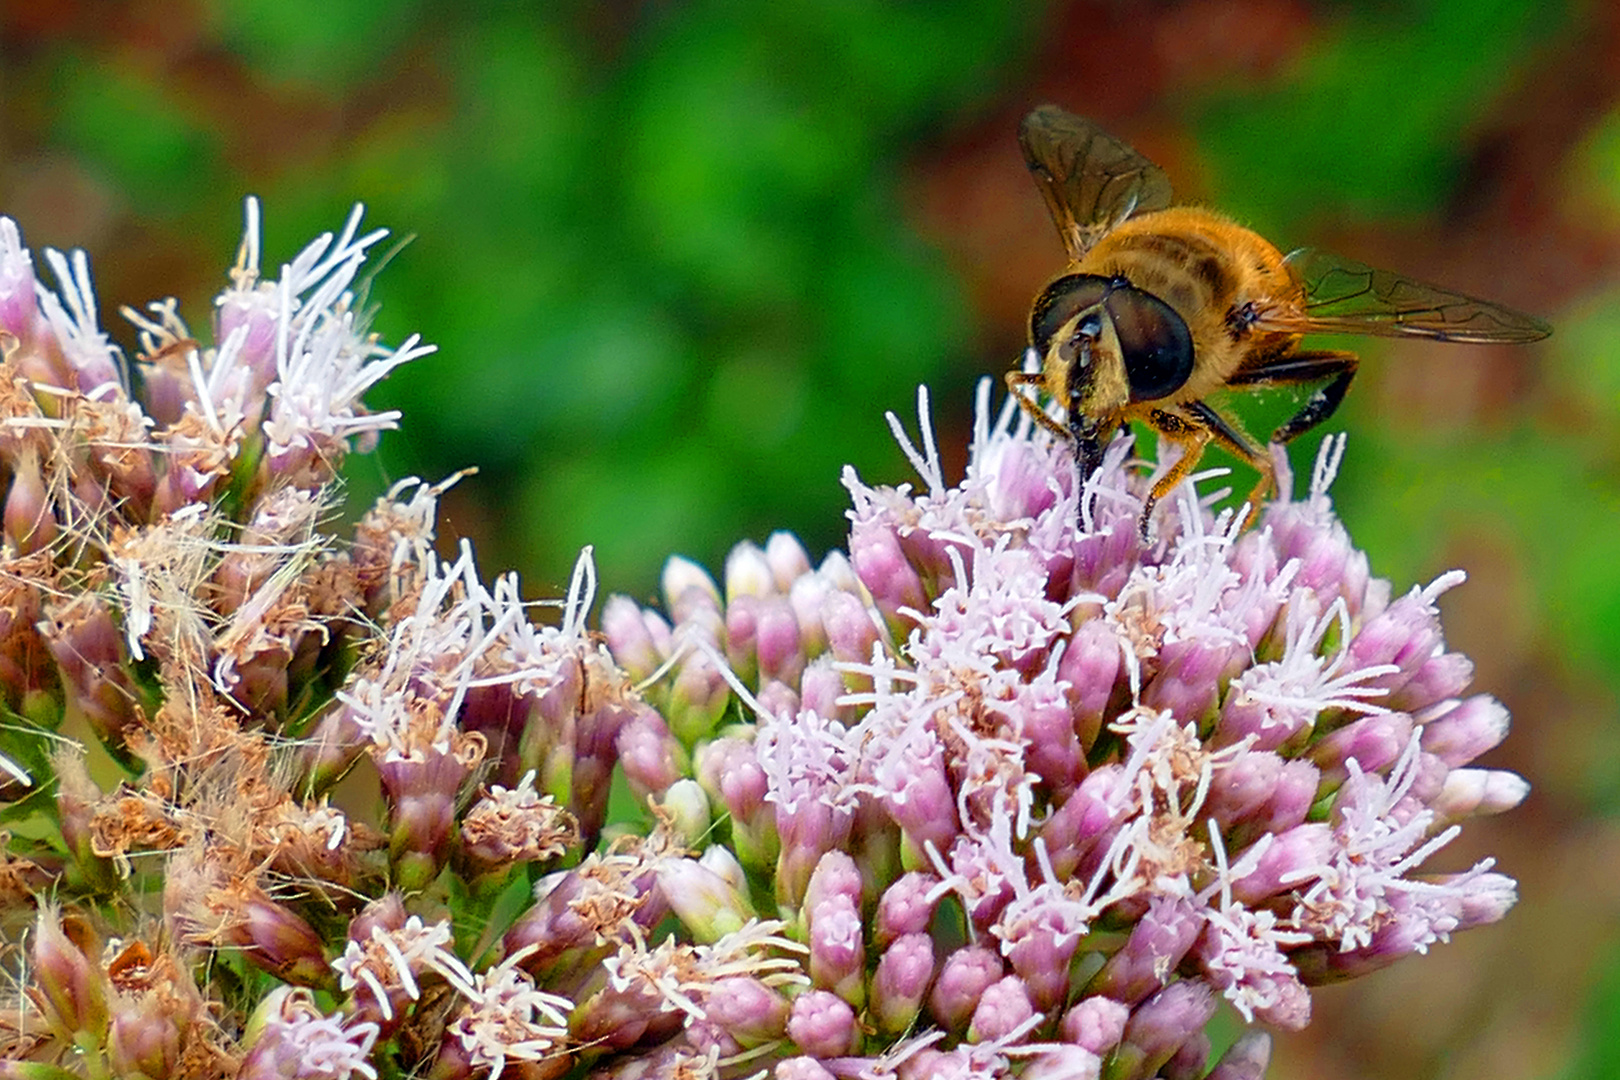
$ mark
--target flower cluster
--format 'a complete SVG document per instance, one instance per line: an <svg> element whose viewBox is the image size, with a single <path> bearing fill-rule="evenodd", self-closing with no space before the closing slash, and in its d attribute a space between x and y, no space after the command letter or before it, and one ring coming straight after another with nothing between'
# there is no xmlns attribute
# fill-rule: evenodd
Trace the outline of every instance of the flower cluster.
<svg viewBox="0 0 1620 1080"><path fill-rule="evenodd" d="M351 286L379 232L359 234L359 214L264 280L252 202L246 241L203 346L167 301L143 313L136 380L100 329L85 259L45 252L60 291L41 285L14 223L0 218L0 459L7 485L0 523L0 692L16 720L0 732L0 797L19 828L0 851L1 902L23 994L0 1005L0 1076L343 1078L965 1078L1260 1078L1269 1054L1262 1028L1297 1029L1310 1019L1310 986L1363 973L1505 914L1515 886L1485 862L1452 874L1425 869L1466 817L1509 809L1527 793L1517 776L1469 764L1505 736L1507 713L1486 695L1464 696L1472 666L1445 648L1433 602L1460 574L1394 598L1334 517L1326 494L1343 442L1330 442L1303 500L1270 503L1250 530L1187 482L1139 529L1151 476L1121 439L1083 487L1066 446L982 389L966 480L947 485L923 408L922 450L894 426L926 489L870 487L849 470L851 540L817 567L786 533L734 549L720 582L682 558L665 568L662 612L610 596L593 633L594 570L587 550L553 618L541 618L510 574L486 584L467 545L444 557L433 543L440 485L403 481L339 538L332 530L338 464L399 420L359 400L390 369L430 350L414 339L388 350L368 332ZM1255 1027L1216 1059L1204 1028L1223 1002Z"/></svg>

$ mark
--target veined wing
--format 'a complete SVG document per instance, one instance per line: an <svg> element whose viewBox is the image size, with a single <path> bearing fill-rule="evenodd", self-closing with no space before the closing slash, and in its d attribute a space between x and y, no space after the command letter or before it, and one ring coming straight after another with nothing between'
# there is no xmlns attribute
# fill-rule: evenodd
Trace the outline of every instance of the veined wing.
<svg viewBox="0 0 1620 1080"><path fill-rule="evenodd" d="M1276 309L1263 314L1256 324L1265 328L1299 333L1320 332L1392 336L1409 336L1468 343L1525 343L1543 339L1552 332L1546 323L1527 314L1326 252L1307 248L1290 253L1286 261L1303 286L1305 303L1299 310Z"/></svg>
<svg viewBox="0 0 1620 1080"><path fill-rule="evenodd" d="M1159 167L1085 118L1051 105L1043 105L1027 115L1020 126L1019 139L1027 165L1039 186L1071 259L1077 262L1103 236L1134 213L1162 209L1171 205L1172 195L1169 179Z"/></svg>

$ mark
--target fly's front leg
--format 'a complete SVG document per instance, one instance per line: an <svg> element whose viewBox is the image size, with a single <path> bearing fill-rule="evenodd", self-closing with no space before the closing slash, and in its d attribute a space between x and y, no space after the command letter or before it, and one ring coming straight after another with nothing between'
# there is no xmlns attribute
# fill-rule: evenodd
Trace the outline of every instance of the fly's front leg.
<svg viewBox="0 0 1620 1080"><path fill-rule="evenodd" d="M1180 458L1153 486L1145 500L1139 523L1139 531L1144 543L1149 539L1148 528L1152 512L1157 502L1190 474L1201 458L1205 447L1215 435L1209 428L1188 415L1154 409L1144 419L1160 436L1179 445L1183 449Z"/></svg>
<svg viewBox="0 0 1620 1080"><path fill-rule="evenodd" d="M1043 381L1042 372L1007 371L1005 378L1009 391L1016 399L1025 412L1042 427L1061 438L1067 439L1071 437L1067 429L1052 418L1032 395L1031 387L1038 389Z"/></svg>

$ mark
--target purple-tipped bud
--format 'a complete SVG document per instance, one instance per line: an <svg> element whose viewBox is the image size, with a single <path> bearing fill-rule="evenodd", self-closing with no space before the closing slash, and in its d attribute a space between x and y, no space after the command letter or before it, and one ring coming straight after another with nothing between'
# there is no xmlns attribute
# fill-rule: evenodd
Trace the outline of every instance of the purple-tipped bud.
<svg viewBox="0 0 1620 1080"><path fill-rule="evenodd" d="M859 869L851 856L844 851L830 851L820 857L813 871L806 889L804 904L807 911L826 900L838 896L845 897L856 911L861 908L863 883Z"/></svg>
<svg viewBox="0 0 1620 1080"><path fill-rule="evenodd" d="M1380 772L1395 762L1410 742L1413 720L1407 713L1385 713L1362 717L1322 738L1310 750L1311 760L1321 769L1323 783L1331 787L1342 784L1348 775L1347 761L1354 758L1365 773Z"/></svg>
<svg viewBox="0 0 1620 1080"><path fill-rule="evenodd" d="M1100 732L1103 713L1114 693L1123 661L1118 636L1105 620L1090 619L1081 623L1070 637L1067 649L1059 660L1057 677L1069 684L1068 695L1072 709L1075 734L1088 751Z"/></svg>
<svg viewBox="0 0 1620 1080"><path fill-rule="evenodd" d="M822 990L810 990L793 1001L787 1025L788 1037L806 1054L819 1058L834 1058L848 1055L854 1049L859 1032L855 1012L848 1003L833 993Z"/></svg>
<svg viewBox="0 0 1620 1080"><path fill-rule="evenodd" d="M1394 710L1414 713L1448 699L1459 697L1473 681L1474 663L1462 653L1442 652L1425 661L1406 684L1379 702Z"/></svg>
<svg viewBox="0 0 1620 1080"><path fill-rule="evenodd" d="M740 929L756 915L748 896L719 873L690 858L671 858L658 861L656 868L659 888L674 913L697 941L710 944Z"/></svg>
<svg viewBox="0 0 1620 1080"><path fill-rule="evenodd" d="M839 700L846 692L845 677L834 668L831 657L823 655L809 663L800 679L800 707L824 718L837 718L841 720L852 720L847 708L839 705Z"/></svg>
<svg viewBox="0 0 1620 1080"><path fill-rule="evenodd" d="M827 634L829 650L835 660L857 663L870 662L873 646L879 639L879 630L866 606L853 594L839 591L828 595L822 609L822 620Z"/></svg>
<svg viewBox="0 0 1620 1080"><path fill-rule="evenodd" d="M1013 974L999 980L984 990L973 1012L967 1037L970 1042L994 1041L1008 1037L1035 1014L1035 1009L1022 979Z"/></svg>
<svg viewBox="0 0 1620 1080"><path fill-rule="evenodd" d="M836 1080L836 1076L814 1058L809 1056L798 1056L783 1060L776 1065L773 1075L774 1080Z"/></svg>
<svg viewBox="0 0 1620 1080"><path fill-rule="evenodd" d="M1040 833L1055 872L1060 879L1069 878L1125 811L1125 802L1130 796L1122 767L1111 763L1093 770L1062 805L1052 814L1041 828Z"/></svg>
<svg viewBox="0 0 1620 1080"><path fill-rule="evenodd" d="M666 608L676 626L686 622L700 609L718 613L721 609L721 594L712 577L697 563L679 556L672 556L666 563L661 576L661 588Z"/></svg>
<svg viewBox="0 0 1620 1080"><path fill-rule="evenodd" d="M920 932L901 935L884 952L873 975L869 1015L881 1032L892 1035L908 1029L918 1016L933 978L935 958L934 944L929 934Z"/></svg>
<svg viewBox="0 0 1620 1080"><path fill-rule="evenodd" d="M1430 590L1443 586L1447 579L1443 578L1428 590L1414 589L1392 603L1382 613L1365 623L1346 649L1346 670L1352 670L1384 664L1394 664L1399 671L1366 680L1364 686L1387 688L1393 693L1410 681L1419 669L1436 656L1444 641Z"/></svg>
<svg viewBox="0 0 1620 1080"><path fill-rule="evenodd" d="M1225 1053L1204 1080L1263 1080L1270 1060L1271 1036L1263 1031L1251 1029L1240 1036Z"/></svg>
<svg viewBox="0 0 1620 1080"><path fill-rule="evenodd" d="M1170 711L1181 722L1204 720L1214 709L1219 696L1221 679L1233 661L1235 647L1227 642L1204 642L1194 640L1167 645L1161 651L1159 672L1142 690L1142 704L1150 708Z"/></svg>
<svg viewBox="0 0 1620 1080"><path fill-rule="evenodd" d="M1108 1055L1119 1043L1131 1014L1131 1008L1125 1003L1094 995L1083 998L1065 1014L1060 1024L1059 1033L1063 1041L1076 1045L1100 1056Z"/></svg>
<svg viewBox="0 0 1620 1080"><path fill-rule="evenodd" d="M1438 824L1443 825L1469 818L1500 813L1518 806L1529 794L1530 784L1518 775L1506 770L1463 768L1450 770L1440 792L1429 804L1438 816Z"/></svg>
<svg viewBox="0 0 1620 1080"><path fill-rule="evenodd" d="M1517 902L1517 884L1511 877L1498 873L1485 873L1474 876L1462 875L1443 875L1436 879L1438 884L1446 885L1466 878L1467 887L1457 899L1454 915L1457 920L1454 932L1494 923L1502 919Z"/></svg>
<svg viewBox="0 0 1620 1080"><path fill-rule="evenodd" d="M1231 881L1232 898L1244 904L1256 905L1298 884L1327 864L1339 845L1329 824L1319 822L1300 824L1280 834L1275 834L1259 857L1255 870Z"/></svg>
<svg viewBox="0 0 1620 1080"><path fill-rule="evenodd" d="M1242 847L1267 832L1283 832L1303 822L1316 799L1321 786L1321 774L1314 764L1304 758L1287 761L1268 799L1252 814L1232 830L1233 847Z"/></svg>
<svg viewBox="0 0 1620 1080"><path fill-rule="evenodd" d="M42 904L36 917L33 947L33 982L40 992L38 1003L53 1031L69 1045L89 1039L98 1044L103 1037L108 1020L107 1007L108 990L103 972L66 933L59 912Z"/></svg>
<svg viewBox="0 0 1620 1080"><path fill-rule="evenodd" d="M704 1008L709 1021L718 1025L745 1047L752 1047L781 1037L785 1034L789 1013L789 1003L780 993L753 977L732 977L717 980L704 998Z"/></svg>
<svg viewBox="0 0 1620 1080"><path fill-rule="evenodd" d="M770 569L776 592L786 595L797 580L811 573L811 566L808 553L796 536L786 531L772 532L765 546L764 557Z"/></svg>
<svg viewBox="0 0 1620 1080"><path fill-rule="evenodd" d="M302 918L284 906L264 898L249 898L238 906L240 923L233 936L244 946L247 959L286 982L302 986L323 987L333 981L322 937Z"/></svg>
<svg viewBox="0 0 1620 1080"><path fill-rule="evenodd" d="M1091 1052L1076 1046L1056 1046L1031 1059L1028 1065L1019 1075L1021 1080L1097 1080L1101 1073L1102 1060Z"/></svg>
<svg viewBox="0 0 1620 1080"><path fill-rule="evenodd" d="M630 717L619 729L615 737L617 759L623 766L628 783L638 802L644 805L648 795L661 795L688 772L689 762L686 750L672 735L662 716L651 708L639 706L634 708Z"/></svg>
<svg viewBox="0 0 1620 1080"><path fill-rule="evenodd" d="M809 970L814 985L838 994L858 1009L864 1005L865 954L862 922L859 911L848 895L839 893L825 897L807 908L809 928Z"/></svg>
<svg viewBox="0 0 1620 1080"><path fill-rule="evenodd" d="M1128 1023L1119 1048L1110 1064L1110 1076L1123 1080L1141 1080L1155 1075L1187 1041L1199 1034L1215 1013L1217 1001L1209 986L1200 980L1182 979L1167 986L1135 1009Z"/></svg>
<svg viewBox="0 0 1620 1080"><path fill-rule="evenodd" d="M994 950L980 946L969 946L956 950L947 957L929 999L929 1008L937 1023L946 1031L956 1031L965 1027L985 990L1005 976L1005 969L1000 957Z"/></svg>
<svg viewBox="0 0 1620 1080"><path fill-rule="evenodd" d="M1162 988L1193 944L1204 925L1204 919L1191 902L1181 897L1159 896L1149 902L1147 911L1132 929L1126 943L1108 960L1086 988L1086 993L1133 1005Z"/></svg>
<svg viewBox="0 0 1620 1080"><path fill-rule="evenodd" d="M1183 1044L1162 1068L1158 1076L1164 1080L1200 1080L1204 1075L1212 1045L1207 1032L1201 1031L1196 1033Z"/></svg>
<svg viewBox="0 0 1620 1080"><path fill-rule="evenodd" d="M57 535L57 524L38 456L30 449L14 465L11 483L5 499L3 514L4 537L17 553L25 555L49 546Z"/></svg>
<svg viewBox="0 0 1620 1080"><path fill-rule="evenodd" d="M850 536L850 560L857 574L886 620L893 626L906 622L899 613L904 608L920 610L927 606L927 598L921 578L908 560L894 531L885 525L857 521Z"/></svg>
<svg viewBox="0 0 1620 1080"><path fill-rule="evenodd" d="M1449 767L1454 768L1467 764L1497 745L1507 736L1511 721L1507 710L1490 695L1476 695L1457 704L1439 715L1429 719L1421 728L1421 746L1425 752L1435 755Z"/></svg>
<svg viewBox="0 0 1620 1080"><path fill-rule="evenodd" d="M766 680L756 695L765 715L779 717L797 715L801 708L801 701L798 691L788 684L774 680Z"/></svg>
<svg viewBox="0 0 1620 1080"><path fill-rule="evenodd" d="M705 652L693 650L679 663L671 689L665 715L671 732L684 744L689 746L712 733L730 701L731 690L714 661Z"/></svg>
<svg viewBox="0 0 1620 1080"><path fill-rule="evenodd" d="M730 606L742 597L764 597L778 591L774 573L763 549L750 541L742 541L734 546L726 557L724 571L724 593L726 605Z"/></svg>
<svg viewBox="0 0 1620 1080"><path fill-rule="evenodd" d="M656 614L644 611L633 600L621 595L610 595L605 602L601 616L601 628L616 662L637 682L648 678L663 662L668 655L669 629ZM655 636L654 627L662 629L662 634Z"/></svg>
<svg viewBox="0 0 1620 1080"><path fill-rule="evenodd" d="M1224 829L1252 815L1269 800L1285 769L1285 760L1277 754L1265 751L1251 751L1235 756L1214 772L1202 811L1202 816L1214 818Z"/></svg>
<svg viewBox="0 0 1620 1080"><path fill-rule="evenodd" d="M937 901L930 899L930 894L940 880L932 874L912 870L902 875L887 888L880 899L874 921L874 942L880 947L886 947L904 935L929 931Z"/></svg>
<svg viewBox="0 0 1620 1080"><path fill-rule="evenodd" d="M780 595L760 600L756 615L755 645L760 681L774 679L790 684L798 682L808 660L800 638L798 621L788 600Z"/></svg>
<svg viewBox="0 0 1620 1080"><path fill-rule="evenodd" d="M726 607L724 618L724 643L727 663L741 682L758 685L759 677L757 650L758 622L763 601L760 597L745 594L733 598Z"/></svg>

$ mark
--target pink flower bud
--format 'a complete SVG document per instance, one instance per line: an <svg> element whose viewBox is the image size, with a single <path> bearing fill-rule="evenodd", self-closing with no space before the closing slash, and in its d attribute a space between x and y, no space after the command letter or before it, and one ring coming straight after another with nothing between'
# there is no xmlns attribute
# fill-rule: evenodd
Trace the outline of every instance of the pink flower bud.
<svg viewBox="0 0 1620 1080"><path fill-rule="evenodd" d="M811 568L809 556L802 544L792 533L785 531L775 531L767 539L764 555L777 592L786 595L798 579L811 573Z"/></svg>
<svg viewBox="0 0 1620 1080"><path fill-rule="evenodd" d="M1304 823L1274 835L1251 872L1233 880L1231 884L1232 897L1240 903L1257 906L1274 896L1316 876L1316 871L1327 865L1338 844L1331 827L1325 823Z"/></svg>
<svg viewBox="0 0 1620 1080"><path fill-rule="evenodd" d="M622 595L611 595L604 603L601 616L602 631L616 662L637 682L648 678L667 658L668 640L668 626L662 625L662 635L656 637L652 627L663 622L656 614L644 611L632 600Z"/></svg>
<svg viewBox="0 0 1620 1080"><path fill-rule="evenodd" d="M656 870L659 888L672 910L697 941L710 943L738 930L756 915L749 897L715 871L690 858L669 858L658 861Z"/></svg>
<svg viewBox="0 0 1620 1080"><path fill-rule="evenodd" d="M774 573L763 549L749 541L742 541L734 546L726 557L724 571L725 591L725 601L728 608L743 597L763 598L778 591Z"/></svg>
<svg viewBox="0 0 1620 1080"><path fill-rule="evenodd" d="M836 1076L814 1058L809 1056L798 1056L783 1060L776 1065L773 1075L774 1080L836 1080Z"/></svg>
<svg viewBox="0 0 1620 1080"><path fill-rule="evenodd" d="M948 1031L960 1030L967 1024L985 990L1004 976L1006 970L996 951L980 946L968 946L956 950L947 956L929 999L930 1011L941 1027Z"/></svg>
<svg viewBox="0 0 1620 1080"><path fill-rule="evenodd" d="M850 537L850 558L856 572L886 620L893 626L909 624L899 613L903 609L921 610L926 606L927 600L921 578L906 557L894 532L886 526L857 522ZM833 635L829 626L829 639Z"/></svg>
<svg viewBox="0 0 1620 1080"><path fill-rule="evenodd" d="M753 977L732 977L717 980L704 999L704 1008L709 1020L724 1029L744 1047L753 1047L785 1035L790 1008L788 1001L778 992Z"/></svg>
<svg viewBox="0 0 1620 1080"><path fill-rule="evenodd" d="M793 1000L787 1026L788 1037L805 1053L818 1058L835 1058L850 1054L856 1045L858 1030L855 1012L848 1003L833 993L823 990L810 990Z"/></svg>
<svg viewBox="0 0 1620 1080"><path fill-rule="evenodd" d="M1073 712L1074 728L1082 746L1089 749L1098 736L1104 711L1115 691L1123 661L1118 637L1105 621L1092 619L1081 623L1070 637L1067 648L1059 662L1057 676L1069 684L1068 694Z"/></svg>
<svg viewBox="0 0 1620 1080"><path fill-rule="evenodd" d="M1022 979L1014 975L1004 977L985 989L974 1009L967 1036L970 1042L991 1042L1008 1037L1036 1013Z"/></svg>
<svg viewBox="0 0 1620 1080"><path fill-rule="evenodd" d="M1216 998L1206 983L1194 979L1182 979L1167 986L1136 1008L1127 1024L1123 1039L1110 1066L1122 1080L1141 1080L1155 1075L1187 1041L1198 1035L1216 1011Z"/></svg>
<svg viewBox="0 0 1620 1080"><path fill-rule="evenodd" d="M1409 682L1379 702L1392 710L1415 713L1437 703L1460 696L1473 680L1474 663L1462 653L1442 652L1429 658L1416 670Z"/></svg>
<svg viewBox="0 0 1620 1080"><path fill-rule="evenodd" d="M52 1030L65 1042L71 1045L86 1037L98 1045L104 1037L108 1020L107 1007L108 990L103 972L65 932L62 917L56 909L42 903L37 913L32 953L33 981L41 993L40 1005ZM76 922L71 924L87 937L88 929Z"/></svg>
<svg viewBox="0 0 1620 1080"><path fill-rule="evenodd" d="M935 958L934 943L928 934L919 932L901 935L883 952L872 979L871 1000L869 1014L881 1032L892 1035L908 1029L918 1016L933 978Z"/></svg>
<svg viewBox="0 0 1620 1080"><path fill-rule="evenodd" d="M1310 759L1321 769L1323 783L1331 787L1342 783L1348 774L1345 762L1353 758L1364 772L1381 772L1395 762L1410 741L1413 722L1409 715L1402 713L1386 713L1362 717L1324 737L1311 748Z"/></svg>
<svg viewBox="0 0 1620 1080"><path fill-rule="evenodd" d="M1063 1016L1060 1026L1060 1036L1066 1042L1072 1043L1100 1056L1106 1055L1117 1046L1123 1035L1131 1010L1125 1003L1096 995L1085 996Z"/></svg>
<svg viewBox="0 0 1620 1080"><path fill-rule="evenodd" d="M697 611L702 610L718 613L721 609L721 595L718 587L708 573L696 563L679 556L672 556L666 563L661 576L661 587L666 608L677 626L690 620Z"/></svg>
<svg viewBox="0 0 1620 1080"><path fill-rule="evenodd" d="M1531 786L1521 776L1505 770L1462 768L1451 770L1446 777L1444 785L1429 805L1438 816L1437 824L1443 825L1469 818L1500 813L1518 806L1528 795Z"/></svg>
<svg viewBox="0 0 1620 1080"><path fill-rule="evenodd" d="M1507 736L1511 721L1507 710L1493 697L1481 694L1473 696L1428 719L1421 729L1421 743L1423 750L1435 756L1452 768L1467 764L1497 745Z"/></svg>
<svg viewBox="0 0 1620 1080"><path fill-rule="evenodd" d="M1159 896L1149 902L1147 911L1132 929L1126 943L1108 960L1086 988L1086 993L1129 1005L1135 1005L1161 988L1190 949L1204 925L1203 918L1189 901L1180 897Z"/></svg>
<svg viewBox="0 0 1620 1080"><path fill-rule="evenodd" d="M1411 592L1395 601L1383 612L1363 625L1347 648L1347 667L1351 670L1383 664L1394 664L1400 669L1397 673L1380 676L1366 681L1365 685L1386 688L1393 693L1406 684L1426 662L1435 656L1444 642L1430 592L1414 588Z"/></svg>
<svg viewBox="0 0 1620 1080"><path fill-rule="evenodd" d="M804 901L805 908L809 910L826 900L839 896L846 898L854 910L861 908L863 883L860 872L853 858L844 851L831 851L821 856L815 867L806 890Z"/></svg>
<svg viewBox="0 0 1620 1080"><path fill-rule="evenodd" d="M1235 1041L1208 1075L1205 1080L1263 1080L1270 1060L1271 1038L1266 1032L1251 1029L1245 1032Z"/></svg>
<svg viewBox="0 0 1620 1080"><path fill-rule="evenodd" d="M631 717L619 729L615 739L618 760L623 766L626 778L638 801L644 804L647 795L661 795L687 772L688 756L684 747L671 734L662 716L650 708L641 707L633 710Z"/></svg>
<svg viewBox="0 0 1620 1080"><path fill-rule="evenodd" d="M1031 1059L1027 1067L1020 1074L1020 1080L1097 1080L1101 1073L1102 1061L1098 1056L1078 1046L1059 1046L1043 1052Z"/></svg>
<svg viewBox="0 0 1620 1080"><path fill-rule="evenodd" d="M880 947L887 947L903 935L927 932L938 900L929 900L929 895L939 880L934 875L918 871L912 871L902 875L887 888L880 899L874 921L874 942Z"/></svg>

